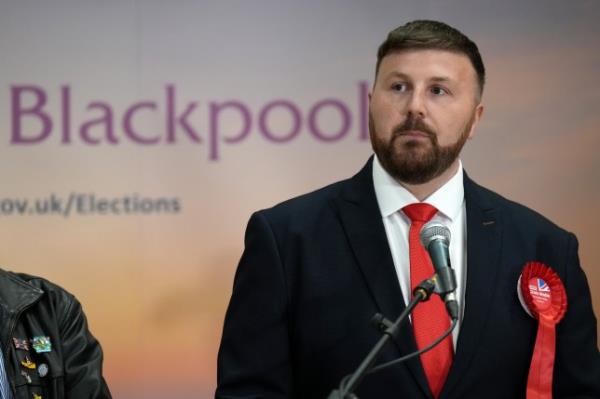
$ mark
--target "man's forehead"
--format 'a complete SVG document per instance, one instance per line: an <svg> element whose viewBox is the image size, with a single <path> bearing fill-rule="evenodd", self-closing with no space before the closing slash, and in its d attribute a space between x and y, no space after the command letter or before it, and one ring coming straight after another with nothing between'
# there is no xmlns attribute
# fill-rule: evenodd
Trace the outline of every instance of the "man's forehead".
<svg viewBox="0 0 600 399"><path fill-rule="evenodd" d="M468 56L462 53L440 49L404 49L391 52L382 59L379 72L386 77L390 76L411 75L430 75L429 78L437 80L449 80L476 75L476 72Z"/></svg>
<svg viewBox="0 0 600 399"><path fill-rule="evenodd" d="M391 69L386 75L386 77L394 78L407 79L411 79L412 77L410 74L401 72L401 71L395 69ZM454 80L455 76L439 74L441 75L432 75L428 76L428 80L435 82L446 82Z"/></svg>

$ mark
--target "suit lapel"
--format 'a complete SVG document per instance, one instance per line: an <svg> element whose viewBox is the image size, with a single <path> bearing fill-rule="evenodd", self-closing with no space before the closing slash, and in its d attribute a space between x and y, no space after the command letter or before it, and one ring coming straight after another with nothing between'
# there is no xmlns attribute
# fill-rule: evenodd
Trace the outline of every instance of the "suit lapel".
<svg viewBox="0 0 600 399"><path fill-rule="evenodd" d="M502 219L499 210L494 208L489 194L470 180L465 172L464 181L467 222L467 272L464 315L462 322L454 361L441 396L446 397L456 386L457 382L466 375L467 370L472 363L472 359L477 349L481 344L481 335L485 328L496 286L496 276L498 271L501 246Z"/></svg>
<svg viewBox="0 0 600 399"><path fill-rule="evenodd" d="M389 246L381 214L377 202L372 179L372 157L365 167L348 182L341 196L336 202L342 224L347 235L348 240L370 292L378 308L383 315L392 321L397 318L405 307ZM402 326L395 343L402 355L416 351L416 346L410 322L406 321ZM422 367L418 358L414 358L405 363L424 393L429 398L430 393Z"/></svg>

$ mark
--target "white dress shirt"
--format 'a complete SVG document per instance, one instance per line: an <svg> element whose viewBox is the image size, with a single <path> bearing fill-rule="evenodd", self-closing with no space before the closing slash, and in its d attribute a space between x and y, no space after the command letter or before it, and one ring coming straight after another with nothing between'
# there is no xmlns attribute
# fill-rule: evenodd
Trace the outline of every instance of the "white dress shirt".
<svg viewBox="0 0 600 399"><path fill-rule="evenodd" d="M402 292L405 305L409 302L411 293L408 237L410 224L410 219L400 210L407 205L420 202L417 198L390 176L381 165L376 155L373 162L373 181L377 200L382 217L393 260ZM453 332L453 345L455 349L464 308L464 298L466 278L466 238L466 216L464 195L462 163L459 162L459 168L456 174L445 184L423 201L435 207L438 211L432 220L442 222L450 229L451 237L449 250L451 264L456 273L457 287L456 295L460 311L460 317L457 325ZM399 315L385 315L390 318L394 319Z"/></svg>

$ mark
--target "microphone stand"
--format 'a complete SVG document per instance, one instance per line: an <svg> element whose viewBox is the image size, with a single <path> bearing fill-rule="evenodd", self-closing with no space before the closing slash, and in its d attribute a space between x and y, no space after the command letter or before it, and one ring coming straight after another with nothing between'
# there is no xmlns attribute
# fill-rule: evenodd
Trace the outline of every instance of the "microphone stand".
<svg viewBox="0 0 600 399"><path fill-rule="evenodd" d="M375 316L379 321L380 325L386 327L383 331L383 335L355 371L349 378L348 382L344 384L345 378L341 381L339 389L333 390L326 399L359 399L353 392L360 383L366 374L372 367L377 357L387 342L398 335L400 325L418 304L428 300L436 287L436 275L431 278L423 281L413 290L413 297L404 310L393 324L389 321L380 315Z"/></svg>

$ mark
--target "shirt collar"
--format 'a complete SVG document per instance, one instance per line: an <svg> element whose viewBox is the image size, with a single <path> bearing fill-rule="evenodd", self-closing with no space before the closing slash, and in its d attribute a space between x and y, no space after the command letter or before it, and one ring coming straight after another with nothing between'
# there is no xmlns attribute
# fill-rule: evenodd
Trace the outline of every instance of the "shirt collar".
<svg viewBox="0 0 600 399"><path fill-rule="evenodd" d="M374 156L372 172L375 192L380 211L383 217L390 216L405 206L411 204L420 202L416 197L394 179L382 166L376 156ZM459 167L457 173L447 182L423 201L437 208L439 212L451 220L457 217L464 201L463 172L462 163L459 159Z"/></svg>

